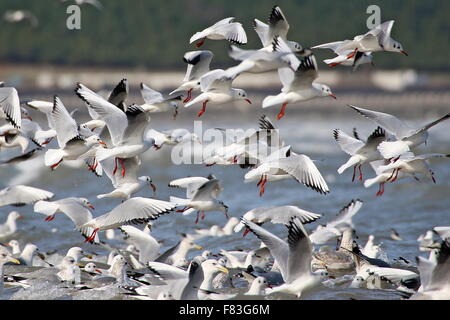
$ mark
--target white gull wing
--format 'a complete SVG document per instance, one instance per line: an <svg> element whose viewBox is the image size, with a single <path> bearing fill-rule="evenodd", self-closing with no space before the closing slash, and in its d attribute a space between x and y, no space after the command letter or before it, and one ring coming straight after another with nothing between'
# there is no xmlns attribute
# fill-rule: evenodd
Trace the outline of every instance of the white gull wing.
<svg viewBox="0 0 450 320"><path fill-rule="evenodd" d="M278 264L281 273L284 280L286 281L288 274L288 269L289 245L284 241L278 237L254 223L243 218L240 218L246 227L250 229L269 249L270 253Z"/></svg>
<svg viewBox="0 0 450 320"><path fill-rule="evenodd" d="M146 104L151 104L158 103L164 101L164 99L163 95L159 92L155 90L154 90L143 83L141 83L140 86L141 90L141 94Z"/></svg>
<svg viewBox="0 0 450 320"><path fill-rule="evenodd" d="M207 201L211 199L212 198L216 199L223 189L218 179L211 179L206 182L198 188L195 192L192 197L192 201Z"/></svg>
<svg viewBox="0 0 450 320"><path fill-rule="evenodd" d="M289 30L289 25L286 18L281 10L278 6L274 6L272 10L268 20L269 24L269 33L268 35L269 39L273 39L275 36L279 36L284 39L286 40L287 38L287 34Z"/></svg>
<svg viewBox="0 0 450 320"><path fill-rule="evenodd" d="M339 145L341 149L345 152L350 155L354 155L357 151L363 147L364 147L365 143L362 141L354 138L350 136L341 130L336 128L333 132L333 136L336 141Z"/></svg>
<svg viewBox="0 0 450 320"><path fill-rule="evenodd" d="M351 224L351 220L354 215L360 210L363 204L363 201L362 201L358 199L354 200L351 200L350 203L340 210L336 217L331 220L327 223L327 227L336 227L343 224Z"/></svg>
<svg viewBox="0 0 450 320"><path fill-rule="evenodd" d="M75 91L78 96L88 105L88 108L92 108L105 123L110 133L113 144L117 145L121 142L124 132L128 125L127 117L123 111L119 108L106 100L102 97L85 86L79 83Z"/></svg>
<svg viewBox="0 0 450 320"><path fill-rule="evenodd" d="M0 87L0 110L3 110L7 120L15 127L19 130L21 127L21 113L20 102L17 90L12 87Z"/></svg>
<svg viewBox="0 0 450 320"><path fill-rule="evenodd" d="M386 279L394 283L398 283L399 284L402 280L410 278L418 278L419 276L418 274L412 271L403 269L393 268L370 266L371 267L367 268L366 272L371 273L369 274L373 273L378 276Z"/></svg>
<svg viewBox="0 0 450 320"><path fill-rule="evenodd" d="M269 25L257 19L254 19L252 24L254 29L258 36L263 46L264 47L268 46L272 40L269 36Z"/></svg>
<svg viewBox="0 0 450 320"><path fill-rule="evenodd" d="M144 111L142 107L135 105L133 105L128 107L125 113L127 120L127 126L123 134L122 140L120 141L120 145L127 145L140 144L143 142L144 136L145 131L150 121L150 117L148 113Z"/></svg>
<svg viewBox="0 0 450 320"><path fill-rule="evenodd" d="M192 81L190 80L198 79L206 73L210 71L210 63L213 57L213 52L206 50L202 50L200 51L194 51L186 52L183 58L183 61L188 64L187 70L183 81Z"/></svg>
<svg viewBox="0 0 450 320"><path fill-rule="evenodd" d="M349 53L353 52L351 50L343 49L341 48L346 44L354 41L350 40L345 40L343 41L338 41L327 43L320 45L315 46L310 49L330 49L334 51L335 53L339 55L344 54L344 52L349 52Z"/></svg>
<svg viewBox="0 0 450 320"><path fill-rule="evenodd" d="M433 271L433 272L429 288L431 290L437 290L441 289L446 286L448 288L450 281L450 245L448 241L441 241L441 245L437 259L437 264Z"/></svg>
<svg viewBox="0 0 450 320"><path fill-rule="evenodd" d="M312 54L308 56L303 58L301 61L299 66L295 72L288 68L279 68L278 70L279 78L283 85L282 92L294 91L303 89L311 87L312 83L318 76L318 70L316 60Z"/></svg>
<svg viewBox="0 0 450 320"><path fill-rule="evenodd" d="M325 194L329 192L327 184L319 171L313 162L308 156L301 154L291 154L291 156L284 158L279 159L265 163L264 164L270 168L277 168L285 172L293 177L294 179L308 187L320 193Z"/></svg>
<svg viewBox="0 0 450 320"><path fill-rule="evenodd" d="M297 218L294 218L289 221L288 228L288 236L289 254L287 263L288 271L287 279L285 279L287 283L293 282L295 280L311 273L311 264L313 247L307 233L302 224Z"/></svg>
<svg viewBox="0 0 450 320"><path fill-rule="evenodd" d="M427 290L430 286L433 273L433 271L437 264L425 258L418 256L416 257L417 267L419 271L421 286L422 291L423 291Z"/></svg>
<svg viewBox="0 0 450 320"><path fill-rule="evenodd" d="M107 101L123 110L126 110L126 106L124 104L129 92L129 87L127 79L122 79L113 89L110 93L108 97ZM89 107L87 111L90 111Z"/></svg>
<svg viewBox="0 0 450 320"><path fill-rule="evenodd" d="M450 238L450 226L436 226L438 227L434 227L433 230L434 231L442 238L440 239L447 240L445 239Z"/></svg>
<svg viewBox="0 0 450 320"><path fill-rule="evenodd" d="M0 191L0 206L12 205L19 206L28 204L33 203L40 200L46 200L52 198L54 194L51 192L45 190L23 185L18 185L9 187L8 187Z"/></svg>
<svg viewBox="0 0 450 320"><path fill-rule="evenodd" d="M127 236L129 241L134 244L139 252L139 261L143 263L150 261L152 261L158 257L160 246L154 237L147 233L133 226L122 226L118 228Z"/></svg>
<svg viewBox="0 0 450 320"><path fill-rule="evenodd" d="M448 113L442 117L427 124L418 129L413 133L416 134L417 134L425 131L441 122L450 118L450 113Z"/></svg>
<svg viewBox="0 0 450 320"><path fill-rule="evenodd" d="M70 115L62 102L59 97L55 96L54 99L54 105L51 114L52 119L54 123L59 147L64 148L68 142L75 138L79 136L78 126L76 122Z"/></svg>
<svg viewBox="0 0 450 320"><path fill-rule="evenodd" d="M228 92L231 88L232 83L233 79L227 75L225 71L221 69L216 69L211 71L210 71L201 77L200 82L201 90L204 92L214 90L222 92Z"/></svg>
<svg viewBox="0 0 450 320"><path fill-rule="evenodd" d="M347 105L363 116L375 122L381 127L387 131L392 134L398 139L402 139L410 136L414 134L415 130L408 127L406 123L391 115L386 113L379 112L373 111L366 109L361 108L351 105Z"/></svg>
<svg viewBox="0 0 450 320"><path fill-rule="evenodd" d="M54 123L51 117L51 112L53 108L53 103L48 101L37 100L27 101L26 104L27 106L33 108L31 109L37 110L45 114L46 116L49 128L54 129L55 127Z"/></svg>
<svg viewBox="0 0 450 320"><path fill-rule="evenodd" d="M393 20L389 20L375 27L367 33L372 35L378 39L378 42L382 47L390 37L392 29L393 26L395 21Z"/></svg>
<svg viewBox="0 0 450 320"><path fill-rule="evenodd" d="M228 52L229 56L235 60L243 61L244 60L251 57L260 50L250 50L242 49L236 46L232 45L231 45L229 50Z"/></svg>
<svg viewBox="0 0 450 320"><path fill-rule="evenodd" d="M126 224L147 222L147 221L156 219L162 215L170 212L177 206L172 203L165 201L154 199L139 197L135 197L125 201L113 209L109 212L86 223L82 226L96 228L100 230L112 229Z"/></svg>
<svg viewBox="0 0 450 320"><path fill-rule="evenodd" d="M189 177L185 178L182 178L170 181L169 183L169 187L187 188L186 189L186 197L190 199L193 197L198 188L202 186L204 184L210 180L208 178L200 177Z"/></svg>
<svg viewBox="0 0 450 320"><path fill-rule="evenodd" d="M159 262L148 262L147 265L148 269L154 274L163 280L171 280L188 279L189 275L187 271L171 265Z"/></svg>
<svg viewBox="0 0 450 320"><path fill-rule="evenodd" d="M253 209L245 213L243 216L246 220L251 221L258 224L264 223L269 221L275 224L283 224L287 225L292 217L296 217L304 224L314 222L322 216L320 214L316 214L299 208L295 206L274 206L272 207L262 207ZM241 224L235 227L235 231L238 232L242 229L243 225L244 224L240 223Z"/></svg>
<svg viewBox="0 0 450 320"><path fill-rule="evenodd" d="M209 36L210 35L214 36L219 35L231 42L242 44L247 44L247 37L241 23L234 22L234 17L230 17L221 20L213 25L199 32L196 32L190 39L190 44L196 41Z"/></svg>

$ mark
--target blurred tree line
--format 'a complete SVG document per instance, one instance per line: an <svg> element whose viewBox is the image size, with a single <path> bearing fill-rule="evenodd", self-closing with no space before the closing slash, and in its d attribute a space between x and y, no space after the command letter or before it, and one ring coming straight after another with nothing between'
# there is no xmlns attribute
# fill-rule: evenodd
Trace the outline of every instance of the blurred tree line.
<svg viewBox="0 0 450 320"><path fill-rule="evenodd" d="M67 7L74 2L70 0L62 3L58 0L1 0L0 5L0 15L9 10L22 9L31 11L39 20L39 25L34 29L28 22L8 23L2 18L0 22L0 63L28 63L139 68L160 70L185 68L182 59L184 52L197 49L188 43L191 35L225 17L233 16L244 25L249 41L245 48L260 48L260 43L252 27L252 19L257 18L266 22L272 7L279 4L290 23L289 39L297 41L307 47L327 42L352 38L367 31L366 21L369 16L365 11L370 4L378 4L381 8L381 21L395 19L392 35L409 53L408 57L392 53L379 53L375 55L376 68L413 68L431 70L449 70L450 37L450 0L407 0L383 1L349 0L345 1L329 0L259 0L255 1L225 0L101 0L103 11L86 4L81 6L81 30L70 30L66 29ZM213 67L226 67L236 63L228 57L227 50L230 44L225 41L207 41L202 48L214 51ZM334 56L331 51L319 50L315 53L321 59Z"/></svg>

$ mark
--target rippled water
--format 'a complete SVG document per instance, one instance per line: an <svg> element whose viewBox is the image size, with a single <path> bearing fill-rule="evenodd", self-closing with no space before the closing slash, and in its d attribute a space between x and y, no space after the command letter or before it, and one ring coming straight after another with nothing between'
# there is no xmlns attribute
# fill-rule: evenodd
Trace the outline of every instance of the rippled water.
<svg viewBox="0 0 450 320"><path fill-rule="evenodd" d="M229 215L239 217L252 208L263 206L286 205L295 205L307 210L323 214L323 218L305 228L310 231L319 223L325 223L352 199L360 198L365 204L353 220L358 237L357 242L364 245L369 234L374 234L376 243L383 242L382 247L391 259L401 256L413 262L416 255L426 255L418 250L417 237L433 227L440 225L449 225L450 191L450 164L447 159L438 159L430 163L437 177L437 185L425 178L420 183L412 179L403 179L393 184L386 184L386 193L381 197L376 197L377 186L367 189L359 182L351 183L351 169L339 176L336 170L347 158L332 137L332 130L338 127L349 133L356 126L365 137L377 126L353 112L345 110L338 112L312 112L290 111L282 120L275 122L287 144L291 144L297 153L304 153L317 160L316 164L330 187L331 193L325 196L319 194L292 180L269 183L263 197L259 197L255 183L245 184L242 179L246 171L234 166L172 165L170 159L171 148L165 145L160 151L150 150L145 154L139 175L150 175L157 186L157 199L168 200L170 195L184 196L183 190L170 189L167 185L170 180L186 176L205 176L211 173L221 179L224 190L220 197L230 208ZM20 165L0 168L0 180L2 188L16 182L46 189L55 193L54 200L72 196L87 197L95 206L94 216L102 214L119 204L120 200L96 199L97 194L110 192L113 188L106 176L98 178L86 170L61 166L53 172L43 166L43 160L39 158ZM106 250L94 245L85 244L80 234L74 230L71 221L63 215L59 215L51 222L45 222L42 215L33 212L31 205L17 209L26 219L18 221L18 232L7 239L0 239L2 243L14 238L22 243L33 242L44 252L55 250L63 253L72 246L81 246L87 250L106 255ZM163 216L154 223L152 235L162 242L164 250L177 242L181 233L195 233L194 228L208 228L214 224L223 226L227 220L221 212L207 212L205 220L194 223L195 215L186 216L176 213ZM258 116L262 114L262 110L255 110L254 114L236 112L214 112L212 106L202 118L204 128L245 128L256 127ZM344 285L335 288L319 287L303 298L316 299L398 299L399 296L386 291L362 289L350 289ZM205 237L196 242L214 253L222 249L255 249L261 243L251 234L244 238L239 234L218 238ZM419 148L424 153L450 153L449 135L450 120L431 129L427 145ZM154 115L151 124L157 130L182 127L192 129L194 112L182 116L174 122L166 115ZM413 123L423 123L438 117L442 112L427 110L422 115L409 118L406 112L398 117L407 117ZM266 224L266 228L278 235L283 236L287 233L283 226ZM389 237L391 228L395 228L404 240L395 242ZM13 207L1 207L0 214L2 221ZM365 178L374 176L372 170L367 165L363 170ZM136 195L147 197L152 196L151 189L145 189ZM267 114L274 120L277 110L268 110ZM200 252L190 251L188 259ZM415 109L414 115L422 114ZM99 236L104 239L104 233Z"/></svg>

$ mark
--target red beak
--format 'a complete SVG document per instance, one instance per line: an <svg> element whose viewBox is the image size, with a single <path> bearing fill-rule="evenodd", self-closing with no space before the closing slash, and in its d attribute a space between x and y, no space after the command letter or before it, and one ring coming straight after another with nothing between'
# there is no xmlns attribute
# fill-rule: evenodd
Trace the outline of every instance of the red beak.
<svg viewBox="0 0 450 320"><path fill-rule="evenodd" d="M24 217L20 215L19 214L18 219L23 219Z"/></svg>
<svg viewBox="0 0 450 320"><path fill-rule="evenodd" d="M98 269L95 269L95 271L101 274L102 274L102 271Z"/></svg>
<svg viewBox="0 0 450 320"><path fill-rule="evenodd" d="M245 237L250 231L250 229L248 228L246 228L243 233L243 237Z"/></svg>
<svg viewBox="0 0 450 320"><path fill-rule="evenodd" d="M249 99L245 99L245 101L246 101L250 104L252 104L251 100Z"/></svg>
<svg viewBox="0 0 450 320"><path fill-rule="evenodd" d="M400 51L403 55L408 56L408 53L406 51L402 50L403 51Z"/></svg>
<svg viewBox="0 0 450 320"><path fill-rule="evenodd" d="M335 99L337 99L337 97L332 93L330 94L329 95L329 96Z"/></svg>
<svg viewBox="0 0 450 320"><path fill-rule="evenodd" d="M88 207L94 210L95 210L94 206L91 204L89 204Z"/></svg>
<svg viewBox="0 0 450 320"><path fill-rule="evenodd" d="M44 220L48 222L54 219L55 218L54 215L49 215L51 216L47 216Z"/></svg>
<svg viewBox="0 0 450 320"><path fill-rule="evenodd" d="M107 144L105 142L101 141L99 143L106 146Z"/></svg>

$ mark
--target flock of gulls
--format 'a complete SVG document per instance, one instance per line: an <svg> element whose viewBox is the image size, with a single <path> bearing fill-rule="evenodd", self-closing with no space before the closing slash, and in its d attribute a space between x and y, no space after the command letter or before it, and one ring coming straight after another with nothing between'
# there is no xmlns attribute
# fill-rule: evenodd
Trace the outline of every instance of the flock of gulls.
<svg viewBox="0 0 450 320"><path fill-rule="evenodd" d="M393 262L386 261L386 255L371 235L365 246L356 242L352 218L364 206L361 200L353 199L339 211L335 218L322 223L316 229L307 231L304 225L321 219L321 215L291 205L255 208L238 217L228 217L228 206L218 198L223 188L217 176L180 177L168 183L170 187L185 189L186 197L170 197L169 201L133 196L145 187L156 189L151 177L139 175L142 154L153 147L156 151L164 145L173 146L183 142L202 142L196 134L179 130L160 132L149 128L151 112L165 112L176 117L180 107L201 107L198 117L214 106L240 100L251 101L244 90L231 87L233 80L243 73L259 73L277 70L282 86L280 94L264 98L262 108L279 106L278 120L286 115L286 106L318 97L336 97L327 85L317 83L318 69L313 49L332 49L337 56L323 61L330 66L343 65L356 69L359 65L372 62L375 52L386 51L406 54L401 44L390 37L394 21L388 21L352 39L305 48L298 43L287 39L289 25L281 9L275 5L266 23L254 18L253 27L261 41L262 48L248 50L235 46L247 44L247 37L243 26L229 17L191 36L190 43L199 47L212 40L226 40L232 42L229 55L240 63L227 69L210 69L213 53L207 50L190 51L183 56L188 69L182 83L166 97L142 83L141 90L145 104L127 104L128 82L124 78L109 94L97 93L78 82L74 92L84 103L91 118L88 122L79 123L57 95L52 101L34 100L21 104L17 90L2 83L0 90L0 119L5 123L0 128L0 149L20 147L23 154L3 162L6 166L31 159L45 152L44 164L56 174L61 163L72 160L84 160L87 169L99 176L107 176L111 182L111 192L96 196L117 201L118 205L108 212L94 217L90 211L95 207L88 199L75 196L61 199L46 190L24 185L11 185L0 191L0 207L30 205L49 222L58 214L66 215L87 241L111 252L105 256L88 253L79 247L68 248L66 253L41 253L35 244L28 243L23 247L19 240L13 239L21 214L11 211L0 228L0 294L5 297L50 284L60 292L60 296L69 295L75 299L89 291L104 299L107 291L126 299L238 299L242 298L265 299L289 297L300 298L310 289L344 283L351 288L390 290L404 298L419 299L450 299L449 226L437 226L417 239L420 250L429 253L429 258L418 257L416 262L400 257ZM414 154L415 148L426 142L429 129L450 117L450 113L414 129L393 115L349 105L359 115L371 120L374 126L373 133L364 140L355 129L350 135L339 129L330 132L349 159L337 169L339 174L353 167L353 179L363 180L362 165L369 163L377 176L363 181L366 188L379 183L378 197L384 193L384 185L406 177L436 180L427 160L450 155L440 154ZM282 140L281 133L267 116L262 116L253 134L244 136L225 146L216 147L212 156L202 161L206 165L234 165L246 170L244 182L257 182L259 195L263 197L268 183L292 178L310 189L324 195L331 191L313 161L306 154L297 154ZM222 211L228 222L223 226L215 225L208 229L196 229L194 234L187 234L174 246L163 252L160 243L151 234L152 226L161 215L196 214L195 225L210 211ZM212 252L197 245L194 241L203 237L246 236L250 233L262 242L260 246L247 251L240 250ZM45 129L31 119L27 107L44 113L48 121ZM116 248L109 243L116 228L125 235L126 245ZM265 228L268 223L286 225L287 234L274 234ZM201 254L188 261L189 250L204 250ZM392 229L392 240L401 241L401 236ZM338 239L337 249L325 244ZM31 143L38 147L25 153ZM434 242L432 234L437 234L441 239Z"/></svg>

